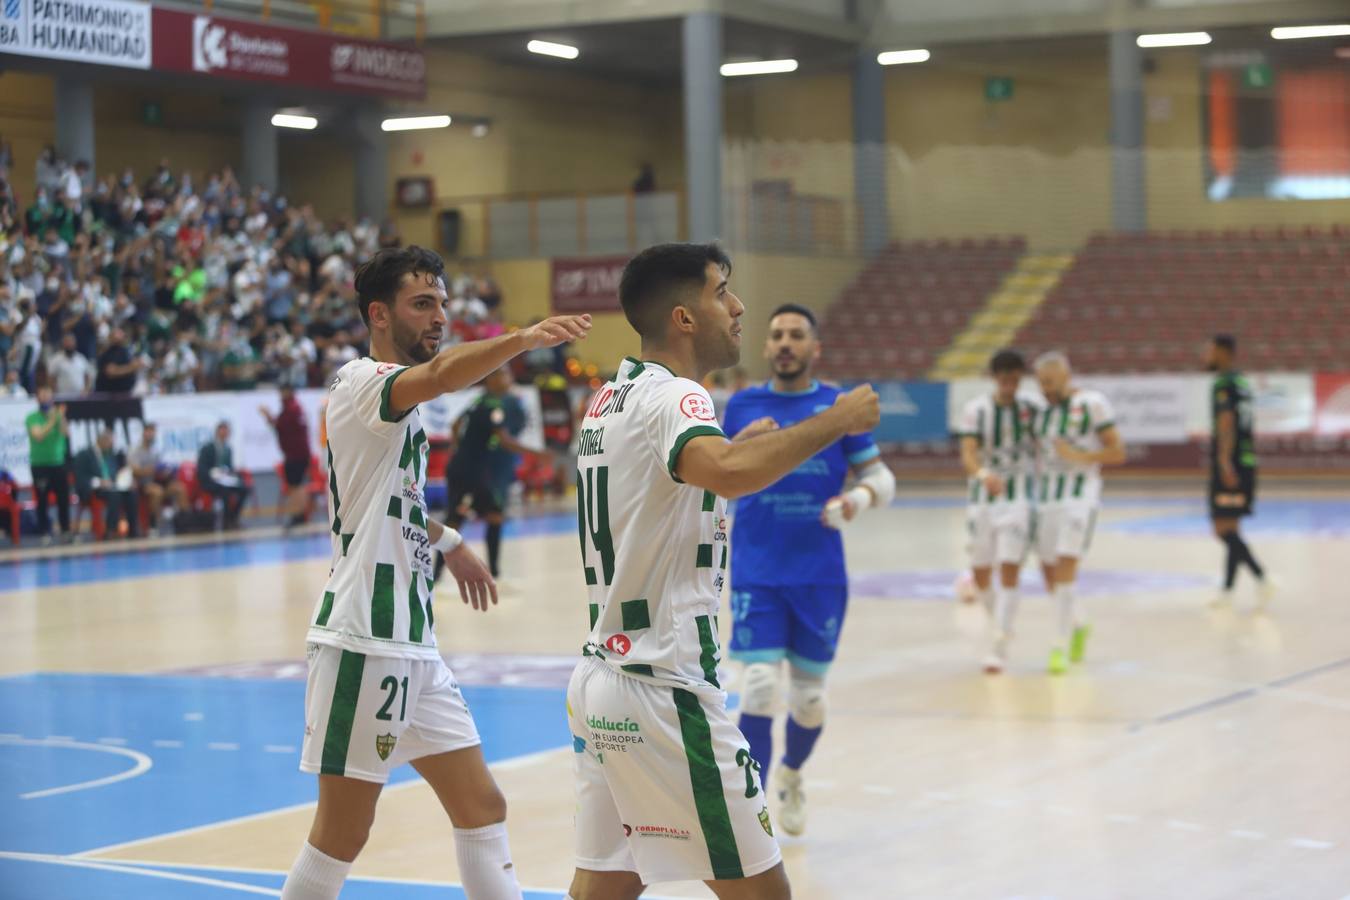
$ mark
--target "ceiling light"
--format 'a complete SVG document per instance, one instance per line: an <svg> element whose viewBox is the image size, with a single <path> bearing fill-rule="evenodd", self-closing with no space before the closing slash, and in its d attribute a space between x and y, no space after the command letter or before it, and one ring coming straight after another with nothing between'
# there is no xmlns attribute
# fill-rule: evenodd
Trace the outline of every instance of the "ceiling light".
<svg viewBox="0 0 1350 900"><path fill-rule="evenodd" d="M383 120L381 127L384 132L432 129L448 127L452 121L450 115L431 115L423 116L392 118Z"/></svg>
<svg viewBox="0 0 1350 900"><path fill-rule="evenodd" d="M576 59L579 55L579 51L576 47L564 44L539 40L532 40L527 43L527 50L532 53L565 59Z"/></svg>
<svg viewBox="0 0 1350 900"><path fill-rule="evenodd" d="M1346 36L1350 34L1350 24L1340 24L1336 25L1277 27L1271 29L1271 37L1278 40Z"/></svg>
<svg viewBox="0 0 1350 900"><path fill-rule="evenodd" d="M721 75L729 77L765 74L785 73L795 71L798 67L798 62L794 59L780 59L778 60L770 60L739 62L723 64L720 68Z"/></svg>
<svg viewBox="0 0 1350 900"><path fill-rule="evenodd" d="M1185 32L1179 33L1145 34L1137 36L1136 44L1141 48L1154 48L1188 46L1205 45L1211 43L1212 38L1208 32Z"/></svg>
<svg viewBox="0 0 1350 900"><path fill-rule="evenodd" d="M489 126L484 123L475 123L471 129L471 135L476 138L486 137L489 132Z"/></svg>
<svg viewBox="0 0 1350 900"><path fill-rule="evenodd" d="M311 116L277 113L272 116L271 124L276 127L312 130L317 127L318 120Z"/></svg>
<svg viewBox="0 0 1350 900"><path fill-rule="evenodd" d="M916 49L914 50L900 50L886 51L877 55L877 63L885 66L903 64L921 63L929 60L931 55L927 49Z"/></svg>

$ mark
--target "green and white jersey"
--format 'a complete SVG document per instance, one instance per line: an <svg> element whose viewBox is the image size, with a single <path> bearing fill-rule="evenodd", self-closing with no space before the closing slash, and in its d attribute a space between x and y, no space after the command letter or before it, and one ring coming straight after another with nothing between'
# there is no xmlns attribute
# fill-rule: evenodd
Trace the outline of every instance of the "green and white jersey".
<svg viewBox="0 0 1350 900"><path fill-rule="evenodd" d="M1101 491L1100 465L1069 463L1060 456L1055 447L1055 441L1063 437L1079 450L1095 452L1103 448L1099 433L1114 426L1114 411L1105 396L1095 390L1075 389L1061 402L1046 407L1041 415L1037 431L1041 446L1041 482L1037 502L1043 505L1084 502L1094 505L1100 501Z"/></svg>
<svg viewBox="0 0 1350 900"><path fill-rule="evenodd" d="M724 499L684 483L674 474L679 454L690 439L707 435L722 437L710 396L699 383L677 376L660 364L625 358L616 377L596 394L582 421L578 449L578 522L583 570L588 589L590 634L583 652L628 675L672 686L717 688L717 614L728 562L728 524Z"/></svg>
<svg viewBox="0 0 1350 900"><path fill-rule="evenodd" d="M982 482L973 478L968 479L968 499L971 504L1003 502L1023 503L1031 499L1036 487L1037 443L1035 428L1043 416L1044 404L1033 397L1017 394L1012 405L1002 406L997 403L994 394L990 393L972 399L964 406L957 435L961 437L975 437L979 443L979 459L982 466L999 475L1005 481L1005 489L998 497L992 496Z"/></svg>
<svg viewBox="0 0 1350 900"><path fill-rule="evenodd" d="M390 410L390 393L395 379L408 368L363 357L343 365L332 382L326 411L332 544L332 563L329 577L315 611L306 640L370 655L416 659L438 659L431 607L433 550L429 548L424 491L428 446L416 407L396 415Z"/></svg>

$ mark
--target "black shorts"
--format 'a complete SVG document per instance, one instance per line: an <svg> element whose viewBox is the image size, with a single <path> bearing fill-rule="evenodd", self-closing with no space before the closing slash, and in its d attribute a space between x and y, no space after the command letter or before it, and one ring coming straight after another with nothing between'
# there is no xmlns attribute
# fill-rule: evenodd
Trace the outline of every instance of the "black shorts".
<svg viewBox="0 0 1350 900"><path fill-rule="evenodd" d="M286 484L291 488L302 486L306 482L310 466L310 459L296 459L294 460L284 460L283 467Z"/></svg>
<svg viewBox="0 0 1350 900"><path fill-rule="evenodd" d="M1252 515L1254 506L1257 481L1257 474L1255 468L1238 468L1236 472L1238 479L1238 485L1235 489L1225 486L1218 471L1212 472L1209 488L1209 501L1211 518L1238 518Z"/></svg>
<svg viewBox="0 0 1350 900"><path fill-rule="evenodd" d="M452 516L461 505L466 497L471 498L471 507L479 517L504 512L504 505L501 497L495 489L486 474L457 472L451 469L447 474L447 505Z"/></svg>

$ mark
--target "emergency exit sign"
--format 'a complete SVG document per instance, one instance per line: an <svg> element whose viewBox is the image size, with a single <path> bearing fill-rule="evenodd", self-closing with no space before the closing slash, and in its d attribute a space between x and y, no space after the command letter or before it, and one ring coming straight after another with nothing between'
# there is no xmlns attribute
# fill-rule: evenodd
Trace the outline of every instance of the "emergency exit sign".
<svg viewBox="0 0 1350 900"><path fill-rule="evenodd" d="M1014 90L1014 83L1011 77L992 76L985 79L985 98L991 102L1000 102L1012 99Z"/></svg>

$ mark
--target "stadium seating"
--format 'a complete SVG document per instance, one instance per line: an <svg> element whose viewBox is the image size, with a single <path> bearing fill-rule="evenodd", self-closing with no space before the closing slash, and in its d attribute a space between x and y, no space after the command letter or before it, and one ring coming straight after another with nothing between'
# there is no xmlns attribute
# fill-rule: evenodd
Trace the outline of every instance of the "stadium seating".
<svg viewBox="0 0 1350 900"><path fill-rule="evenodd" d="M1105 372L1181 371L1196 368L1204 340L1218 332L1233 333L1239 340L1245 368L1253 370L1337 370L1350 358L1350 325L1339 312L1350 306L1350 228L1335 226L1217 231L1181 231L1094 235L1034 316L1017 334L1017 345L1032 353L1053 347L1069 350L1079 370Z"/></svg>
<svg viewBox="0 0 1350 900"><path fill-rule="evenodd" d="M891 378L920 378L967 321L982 305L1027 248L1023 238L918 241L893 244L871 261L823 316L822 328L829 337L823 350L822 369L829 377L841 380L876 378L881 371Z"/></svg>

